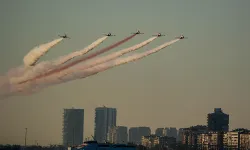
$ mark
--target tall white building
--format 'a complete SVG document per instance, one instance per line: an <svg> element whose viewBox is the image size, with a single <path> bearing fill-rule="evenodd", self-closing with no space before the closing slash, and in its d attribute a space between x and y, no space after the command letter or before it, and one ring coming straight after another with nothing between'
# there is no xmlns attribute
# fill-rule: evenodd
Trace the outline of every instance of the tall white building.
<svg viewBox="0 0 250 150"><path fill-rule="evenodd" d="M106 142L107 140L108 133L109 129L115 126L116 126L116 124L117 110L115 108L99 107L95 109L95 127L94 136L95 140L96 140L101 143L102 142Z"/></svg>
<svg viewBox="0 0 250 150"><path fill-rule="evenodd" d="M127 127L123 126L116 126L118 127L114 127L110 128L108 135L108 141L112 143L119 144L127 144L128 142L128 132Z"/></svg>
<svg viewBox="0 0 250 150"><path fill-rule="evenodd" d="M78 145L83 143L84 129L84 109L77 109L73 108L71 109L64 109L63 118L63 134L62 132L63 136L63 145L67 146Z"/></svg>

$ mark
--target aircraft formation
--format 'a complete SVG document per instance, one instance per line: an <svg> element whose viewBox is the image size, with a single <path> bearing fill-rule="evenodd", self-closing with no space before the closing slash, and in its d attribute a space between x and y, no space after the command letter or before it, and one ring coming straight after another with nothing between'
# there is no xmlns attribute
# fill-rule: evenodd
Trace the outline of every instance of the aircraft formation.
<svg viewBox="0 0 250 150"><path fill-rule="evenodd" d="M180 39L186 39L188 38L183 36L185 35L181 35L175 38ZM161 37L162 36L166 36L160 33L155 34L157 35L151 35L154 36ZM111 36L115 36L117 35L113 35L110 31L108 34L104 34L102 35ZM65 33L63 36L59 35L59 37L65 38L69 38L70 39L70 37L68 37ZM145 33L141 33L138 29L137 32L131 33L132 34L143 34Z"/></svg>
<svg viewBox="0 0 250 150"><path fill-rule="evenodd" d="M182 39L187 39L182 35L176 37L170 41L164 43L154 48L141 53L136 53L126 57L120 57L133 51L135 51L147 45L159 37L166 36L165 34L159 33L153 35L150 38L130 47L119 50L104 56L100 55L107 52L132 39L137 35L145 34L138 30L131 35L120 40L91 54L84 56L99 45L105 40L109 37L116 36L110 32L105 34L101 37L86 47L80 50L72 52L64 56L61 56L56 59L49 61L44 61L38 62L41 57L47 53L49 49L50 49L56 45L64 39L71 39L67 34L61 35L57 35L61 38L54 39L53 41L39 45L30 50L23 58L23 65L19 66L20 67L10 69L10 71L6 73L6 77L0 78L0 96L9 96L17 94L30 94L43 88L57 84L59 84L74 80L79 79L85 78L115 67L118 66L141 59L157 52L173 44Z"/></svg>

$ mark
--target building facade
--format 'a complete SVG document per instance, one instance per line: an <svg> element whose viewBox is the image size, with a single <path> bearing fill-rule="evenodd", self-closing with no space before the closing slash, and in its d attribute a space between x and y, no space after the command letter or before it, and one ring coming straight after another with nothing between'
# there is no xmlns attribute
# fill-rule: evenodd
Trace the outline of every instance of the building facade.
<svg viewBox="0 0 250 150"><path fill-rule="evenodd" d="M158 145L160 141L159 140L159 136L154 135L150 135L148 136L142 136L141 143L143 146L150 148L155 146Z"/></svg>
<svg viewBox="0 0 250 150"><path fill-rule="evenodd" d="M141 144L142 135L143 136L147 136L151 135L151 131L150 127L131 127L129 130L129 142L132 143L137 144Z"/></svg>
<svg viewBox="0 0 250 150"><path fill-rule="evenodd" d="M207 133L208 129L207 130L207 126L201 125L196 125L198 126L193 126L189 128L184 128L183 131L182 139L181 143L189 147L197 148L198 146L199 139L199 135L206 133Z"/></svg>
<svg viewBox="0 0 250 150"><path fill-rule="evenodd" d="M138 139L138 128L136 127L131 127L129 130L129 141L130 143L134 143L135 144L139 142Z"/></svg>
<svg viewBox="0 0 250 150"><path fill-rule="evenodd" d="M166 129L162 128L157 128L155 131L155 135L158 136L165 136L165 131L164 130Z"/></svg>
<svg viewBox="0 0 250 150"><path fill-rule="evenodd" d="M240 134L240 145L241 149L250 149L250 133L243 133L245 134Z"/></svg>
<svg viewBox="0 0 250 150"><path fill-rule="evenodd" d="M197 139L198 148L205 150L216 149L238 149L245 150L250 149L250 134L249 132L231 131L229 132L224 133L222 132L211 132L205 133L198 135L198 141Z"/></svg>
<svg viewBox="0 0 250 150"><path fill-rule="evenodd" d="M169 128L165 128L165 134L166 132L165 136L177 138L177 129L175 127L171 127Z"/></svg>
<svg viewBox="0 0 250 150"><path fill-rule="evenodd" d="M176 138L172 137L162 136L152 135L148 135L150 136L142 136L141 144L146 147L149 148L155 147L155 146L159 145L160 147L161 148L168 147L172 146L176 144Z"/></svg>
<svg viewBox="0 0 250 150"><path fill-rule="evenodd" d="M215 108L214 111L214 113L211 113L207 115L207 122L208 130L211 131L218 132L222 131L224 132L228 132L229 128L229 115L224 113L223 112L221 108Z"/></svg>
<svg viewBox="0 0 250 150"><path fill-rule="evenodd" d="M127 127L123 126L115 126L111 128L110 129L108 135L108 141L115 144L127 144L128 142L128 134Z"/></svg>
<svg viewBox="0 0 250 150"><path fill-rule="evenodd" d="M180 128L178 131L177 139L175 140L180 141L182 140L183 131L183 128Z"/></svg>
<svg viewBox="0 0 250 150"><path fill-rule="evenodd" d="M105 107L99 107L95 109L95 123L94 136L95 140L101 143L105 142L107 141L108 133L109 129L115 126L116 126L116 124L117 110L114 108L108 108L104 106Z"/></svg>
<svg viewBox="0 0 250 150"><path fill-rule="evenodd" d="M203 133L199 135L198 134L198 139L197 141L198 147L205 150L216 149L223 148L223 138L224 134L221 132L209 132L207 133Z"/></svg>
<svg viewBox="0 0 250 150"><path fill-rule="evenodd" d="M63 145L66 146L78 145L83 143L84 131L84 109L77 109L74 108L70 109L64 109L63 118Z"/></svg>
<svg viewBox="0 0 250 150"><path fill-rule="evenodd" d="M159 145L162 147L169 147L176 144L176 138L172 137L165 136L161 136L160 138L159 136Z"/></svg>
<svg viewBox="0 0 250 150"><path fill-rule="evenodd" d="M231 148L238 148L239 142L239 133L237 132L227 132L226 134L225 132L223 139L223 143L224 147Z"/></svg>

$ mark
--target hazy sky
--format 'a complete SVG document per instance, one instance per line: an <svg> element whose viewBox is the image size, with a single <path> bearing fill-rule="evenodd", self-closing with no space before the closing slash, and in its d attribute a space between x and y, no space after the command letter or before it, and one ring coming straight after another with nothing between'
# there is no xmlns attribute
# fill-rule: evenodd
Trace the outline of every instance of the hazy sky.
<svg viewBox="0 0 250 150"><path fill-rule="evenodd" d="M133 45L149 38L153 33L160 32L167 34L168 36L160 38L139 51L144 51L168 41L181 34L187 35L188 39L180 41L156 54L136 62L118 67L88 78L54 86L43 90L33 95L20 97L14 97L4 101L0 101L0 143L24 144L24 128L28 127L28 135L27 144L33 144L36 139L39 144L62 143L62 116L63 108L77 107L85 109L85 117L84 136L87 137L93 134L94 124L94 108L103 105L117 108L118 114L117 125L134 126L150 126L152 131L159 127L187 127L198 124L206 124L206 115L213 111L214 107L222 107L223 111L230 114L230 128L242 127L250 128L249 112L250 114L250 62L249 39L250 29L249 10L250 0L213 0L209 1L193 0L101 0L83 0L79 1L57 0L24 1L2 0L0 4L0 43L1 47L0 64L0 71L2 75L11 68L21 66L24 55L31 49L39 44L44 43L56 38L58 34L67 33L72 39L64 41L50 51L42 60L51 60L58 57L83 48L102 36L103 33L112 32L118 36L107 39L97 50L122 39L138 29L145 33L115 49L111 52Z"/></svg>

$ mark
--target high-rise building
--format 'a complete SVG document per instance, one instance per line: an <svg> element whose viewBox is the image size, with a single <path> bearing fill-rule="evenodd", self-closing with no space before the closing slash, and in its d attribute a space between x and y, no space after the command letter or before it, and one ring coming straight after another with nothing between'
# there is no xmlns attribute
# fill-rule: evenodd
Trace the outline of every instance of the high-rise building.
<svg viewBox="0 0 250 150"><path fill-rule="evenodd" d="M112 143L119 144L127 144L128 142L128 134L127 127L123 126L116 126L118 127L114 127L110 128L108 135L108 141Z"/></svg>
<svg viewBox="0 0 250 150"><path fill-rule="evenodd" d="M116 124L117 110L114 108L108 108L104 106L105 107L99 107L95 109L95 126L94 137L97 142L106 142L107 140L108 133L109 129L115 126L116 126Z"/></svg>
<svg viewBox="0 0 250 150"><path fill-rule="evenodd" d="M155 131L155 135L158 136L165 136L164 133L164 128L157 128Z"/></svg>
<svg viewBox="0 0 250 150"><path fill-rule="evenodd" d="M229 128L229 115L224 113L223 112L221 108L215 108L214 111L214 113L211 113L207 115L207 120L208 130L216 132L222 131L224 132L228 132Z"/></svg>
<svg viewBox="0 0 250 150"><path fill-rule="evenodd" d="M177 129L175 127L171 127L169 128L165 128L166 132L166 136L171 137L173 137L177 139Z"/></svg>
<svg viewBox="0 0 250 150"><path fill-rule="evenodd" d="M64 109L63 118L63 144L66 146L78 145L83 143L84 127L84 109L77 109L71 108L73 109Z"/></svg>
<svg viewBox="0 0 250 150"><path fill-rule="evenodd" d="M129 142L136 144L140 144L142 139L142 136L147 136L151 135L151 131L150 127L133 127L129 129Z"/></svg>

